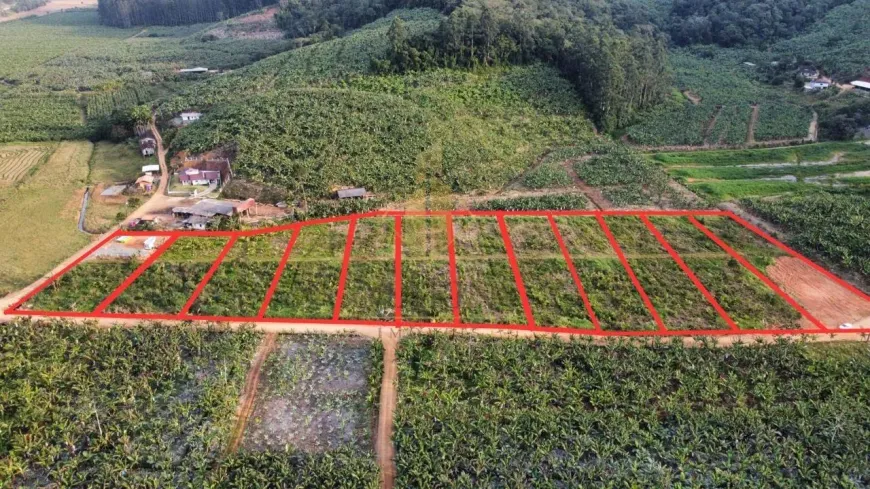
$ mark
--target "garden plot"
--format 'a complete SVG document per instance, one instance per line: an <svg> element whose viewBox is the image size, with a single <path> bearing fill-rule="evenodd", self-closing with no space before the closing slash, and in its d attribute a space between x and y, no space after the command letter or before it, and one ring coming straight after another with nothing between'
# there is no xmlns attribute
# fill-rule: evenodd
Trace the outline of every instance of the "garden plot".
<svg viewBox="0 0 870 489"><path fill-rule="evenodd" d="M113 235L7 309L7 314L92 316L102 318L248 320L363 326L503 327L552 332L584 332L600 335L782 334L796 330L825 334L843 323L866 317L870 298L732 214L723 211L493 212L464 212L426 216L396 212L380 212L258 230L190 234L182 232L131 233L130 241L159 237L156 254L127 253ZM820 287L838 292L812 295Z"/></svg>
<svg viewBox="0 0 870 489"><path fill-rule="evenodd" d="M227 243L227 238L205 238L183 237L171 244L169 248L110 304L108 310L117 313L153 313L176 314L181 312L196 288Z"/></svg>
<svg viewBox="0 0 870 489"><path fill-rule="evenodd" d="M513 272L509 263L504 242L496 218L482 217L480 218L459 218L454 220L454 230L459 297L460 318L463 323L526 324L523 308Z"/></svg>
<svg viewBox="0 0 870 489"><path fill-rule="evenodd" d="M292 233L284 232L258 235L240 238L235 243L193 305L190 311L192 315L247 317L252 317L258 314L272 280L287 247Z"/></svg>
<svg viewBox="0 0 870 489"><path fill-rule="evenodd" d="M528 217L526 218L508 218L507 223L529 302L536 324L543 326L561 326L581 328L592 328L592 322L553 232L549 220L544 217Z"/></svg>
<svg viewBox="0 0 870 489"><path fill-rule="evenodd" d="M299 234L266 313L266 317L328 319L333 317L336 298L349 225L345 222L332 223L303 226L298 230Z"/></svg>
<svg viewBox="0 0 870 489"><path fill-rule="evenodd" d="M373 446L371 429L375 415L374 403L378 398L381 374L379 370L381 350L369 339L357 336L288 335L280 338L277 347L266 360L253 410L247 424L241 446L243 451L257 452L268 451L297 451L315 453L344 449L371 453Z"/></svg>
<svg viewBox="0 0 870 489"><path fill-rule="evenodd" d="M557 225L572 259L593 311L603 330L611 331L656 330L656 325L654 320L637 291L628 274L595 217L564 217L556 219Z"/></svg>
<svg viewBox="0 0 870 489"><path fill-rule="evenodd" d="M388 321L395 318L395 276L396 230L394 218L372 218L360 220L357 224L347 272L347 277L341 305L341 319L382 320Z"/></svg>
<svg viewBox="0 0 870 489"><path fill-rule="evenodd" d="M452 322L453 318L448 249L447 220L443 217L407 217L402 220L402 296L401 315L403 320L414 322Z"/></svg>
<svg viewBox="0 0 870 489"><path fill-rule="evenodd" d="M132 274L143 260L147 259L166 239L155 237L153 247L146 248L145 243L147 238L139 237L122 236L100 246L80 264L51 283L23 305L22 308L43 311L58 311L91 312Z"/></svg>

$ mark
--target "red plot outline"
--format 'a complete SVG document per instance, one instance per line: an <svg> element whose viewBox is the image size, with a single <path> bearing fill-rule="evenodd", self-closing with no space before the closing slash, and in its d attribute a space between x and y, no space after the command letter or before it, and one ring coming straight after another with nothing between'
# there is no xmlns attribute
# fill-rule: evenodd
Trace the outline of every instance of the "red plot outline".
<svg viewBox="0 0 870 489"><path fill-rule="evenodd" d="M647 216L643 215L640 218L649 230L655 237L681 269L685 273L695 286L704 296L711 305L731 329L736 331L740 329L733 320L709 291L703 284L661 233L649 219Z"/></svg>
<svg viewBox="0 0 870 489"><path fill-rule="evenodd" d="M829 330L824 324L813 316L768 277L760 271L745 258L737 252L716 235L693 216L689 216L689 220L697 228L706 235L742 265L762 281L770 288L799 312L807 319L822 330Z"/></svg>
<svg viewBox="0 0 870 489"><path fill-rule="evenodd" d="M257 315L258 320L264 318L275 292L276 291L296 241L302 229L298 227L290 233L292 233L284 252L281 258L272 280Z"/></svg>
<svg viewBox="0 0 870 489"><path fill-rule="evenodd" d="M584 287L574 264L572 258L563 238L553 215L548 215L547 217L556 239L581 298L595 330L600 332L602 329L600 323L592 307Z"/></svg>
<svg viewBox="0 0 870 489"><path fill-rule="evenodd" d="M632 283L641 297L643 302L652 316L660 333L667 330L662 319L649 298L624 254L621 248L604 219L603 215L598 215L597 219L600 226L618 257L622 265L626 271Z"/></svg>
<svg viewBox="0 0 870 489"><path fill-rule="evenodd" d="M182 316L187 316L189 311L219 267L238 239L238 235L233 235L227 242L216 259L212 264L209 269L203 277L192 294L179 313Z"/></svg>
<svg viewBox="0 0 870 489"><path fill-rule="evenodd" d="M11 315L51 317L152 320L196 320L226 322L300 323L307 324L455 329L519 330L546 333L565 333L607 337L616 336L663 336L779 335L857 333L870 333L870 328L841 330L829 329L740 254L697 220L695 216L721 216L730 218L792 256L797 258L861 298L870 301L869 296L729 211L712 210L700 211L692 210L654 211L457 211L378 211L347 216L320 219L268 228L239 231L140 231L115 231L57 272L39 284L4 312ZM815 329L779 329L745 330L734 324L679 255L649 220L649 216L685 216L710 239L785 300L813 324ZM528 324L496 324L462 323L461 318L453 218L458 217L496 217L527 320ZM726 320L730 329L704 330L668 330L640 283L621 248L605 221L604 216L638 216L698 289ZM656 321L657 330L615 331L602 330L555 220L555 216L587 216L596 218L645 305ZM561 327L542 327L535 324L505 218L511 216L548 217L553 233L595 329L592 330ZM266 318L265 314L288 262L299 234L305 225L348 222L348 228L338 289L331 319L303 318ZM238 238L291 230L291 235L256 317L213 316L189 314L189 308L200 294ZM404 321L401 310L402 217L444 217L447 227L447 240L453 323ZM226 237L230 238L179 314L109 313L105 309L119 296L180 237ZM92 256L97 250L119 236L167 237L166 241L145 260L108 296L91 312L47 311L19 309L22 305L73 268ZM368 217L394 217L396 221L395 264L395 291L396 317L392 320L371 320L339 319L350 261L357 221Z"/></svg>

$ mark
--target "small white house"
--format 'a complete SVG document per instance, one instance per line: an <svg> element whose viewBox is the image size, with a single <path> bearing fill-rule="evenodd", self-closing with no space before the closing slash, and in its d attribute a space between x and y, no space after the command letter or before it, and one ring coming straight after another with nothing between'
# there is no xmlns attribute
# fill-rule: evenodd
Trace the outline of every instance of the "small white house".
<svg viewBox="0 0 870 489"><path fill-rule="evenodd" d="M820 91L826 89L830 87L830 83L826 82L818 81L812 81L805 84L803 89L808 92Z"/></svg>
<svg viewBox="0 0 870 489"><path fill-rule="evenodd" d="M864 79L860 79L862 80L856 80L849 83L855 88L862 91L870 91L870 80Z"/></svg>
<svg viewBox="0 0 870 489"><path fill-rule="evenodd" d="M197 121L201 118L202 114L198 112L182 112L180 115L182 123L188 123Z"/></svg>
<svg viewBox="0 0 870 489"><path fill-rule="evenodd" d="M142 172L149 175L153 173L159 173L160 171L160 167L157 163L152 165L148 165L142 166Z"/></svg>

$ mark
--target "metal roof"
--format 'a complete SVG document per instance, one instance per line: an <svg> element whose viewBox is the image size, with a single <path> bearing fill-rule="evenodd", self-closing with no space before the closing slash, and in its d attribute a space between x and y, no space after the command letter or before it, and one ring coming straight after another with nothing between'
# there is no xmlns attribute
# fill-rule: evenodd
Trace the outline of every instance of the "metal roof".
<svg viewBox="0 0 870 489"><path fill-rule="evenodd" d="M868 82L860 80L855 80L857 81L852 81L851 84L852 85L856 87L866 89L870 89L870 82Z"/></svg>
<svg viewBox="0 0 870 489"><path fill-rule="evenodd" d="M210 199L205 199L190 207L173 207L172 212L178 214L187 214L195 216L212 217L216 215L224 215L229 216L233 215L236 209L236 204Z"/></svg>
<svg viewBox="0 0 870 489"><path fill-rule="evenodd" d="M339 198L347 198L360 197L364 197L367 193L365 188L359 187L361 188L355 188L339 190L337 193Z"/></svg>

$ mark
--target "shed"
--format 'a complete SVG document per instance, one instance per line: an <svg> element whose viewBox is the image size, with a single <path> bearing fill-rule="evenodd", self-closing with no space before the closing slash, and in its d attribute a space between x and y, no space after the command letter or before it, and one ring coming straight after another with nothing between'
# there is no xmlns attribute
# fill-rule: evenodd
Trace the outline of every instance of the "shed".
<svg viewBox="0 0 870 489"><path fill-rule="evenodd" d="M154 181L154 176L150 175L145 175L138 178L135 183L139 188L149 193L152 190Z"/></svg>
<svg viewBox="0 0 870 489"><path fill-rule="evenodd" d="M160 167L157 163L152 165L148 165L142 166L142 172L148 174L153 173L151 172L158 173L160 172Z"/></svg>
<svg viewBox="0 0 870 489"><path fill-rule="evenodd" d="M864 91L870 91L870 80L866 80L862 79L861 80L857 80L850 82L851 85L857 89Z"/></svg>
<svg viewBox="0 0 870 489"><path fill-rule="evenodd" d="M208 72L208 68L204 67L195 67L193 68L180 69L179 68L178 73L187 74L197 74L206 73Z"/></svg>
<svg viewBox="0 0 870 489"><path fill-rule="evenodd" d="M127 185L113 185L103 190L100 194L101 197L114 197L122 194L125 189L126 189Z"/></svg>
<svg viewBox="0 0 870 489"><path fill-rule="evenodd" d="M182 221L183 226L190 229L199 230L206 230L210 221L210 218L201 216L191 216Z"/></svg>
<svg viewBox="0 0 870 489"><path fill-rule="evenodd" d="M148 237L144 242L144 249L147 250L151 250L155 249L156 245L157 238L155 237Z"/></svg>
<svg viewBox="0 0 870 489"><path fill-rule="evenodd" d="M364 198L368 196L366 189L362 187L357 188L353 188L338 190L337 195L339 199L358 198Z"/></svg>
<svg viewBox="0 0 870 489"><path fill-rule="evenodd" d="M144 156L151 156L155 154L156 142L153 138L147 137L140 139L139 146L140 146L141 154Z"/></svg>
<svg viewBox="0 0 870 489"><path fill-rule="evenodd" d="M188 123L197 121L201 118L202 114L199 112L190 111L188 112L181 112L180 116L183 123Z"/></svg>

